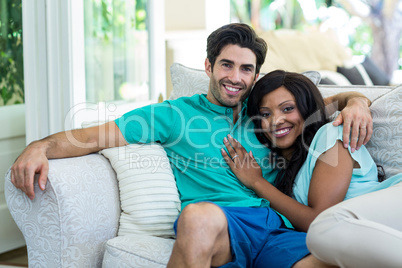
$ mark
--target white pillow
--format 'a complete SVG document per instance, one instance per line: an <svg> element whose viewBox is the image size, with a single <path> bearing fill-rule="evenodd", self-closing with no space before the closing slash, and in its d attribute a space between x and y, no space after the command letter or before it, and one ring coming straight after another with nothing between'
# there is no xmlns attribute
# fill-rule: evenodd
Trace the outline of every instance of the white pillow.
<svg viewBox="0 0 402 268"><path fill-rule="evenodd" d="M173 89L169 99L173 100L184 96L192 96L195 94L207 94L208 90L209 82L209 78L205 71L206 70L196 69L190 68L178 63L173 63L170 68L171 78ZM309 71L301 73L311 79L317 86L321 78L321 75L315 71ZM261 73L259 78L263 77L264 73Z"/></svg>
<svg viewBox="0 0 402 268"><path fill-rule="evenodd" d="M352 85L348 79L343 75L340 73L332 71L326 70L319 70L318 72L320 73L322 78L327 78L332 81L337 85L341 85L343 86L348 85Z"/></svg>
<svg viewBox="0 0 402 268"><path fill-rule="evenodd" d="M205 70L197 69L190 68L178 63L173 63L170 68L171 78L173 89L169 98L169 99L173 100L185 96L192 96L195 94L207 94L208 91L209 81L210 80L208 76L205 72Z"/></svg>
<svg viewBox="0 0 402 268"><path fill-rule="evenodd" d="M359 72L362 77L364 81L365 85L372 86L373 86L373 83L364 67L363 66L362 64L356 64L355 66Z"/></svg>
<svg viewBox="0 0 402 268"><path fill-rule="evenodd" d="M161 145L157 144L132 144L127 146L105 149L100 152L109 160L116 173L119 184L121 206L122 212L120 218L120 224L118 234L120 236L132 234L141 234L150 235L168 238L174 236L173 224L179 214L181 208L181 204L176 184L168 158L165 151Z"/></svg>
<svg viewBox="0 0 402 268"><path fill-rule="evenodd" d="M375 100L370 107L373 118L373 134L366 146L376 163L382 165L385 171L386 178L402 172L402 123L401 125L402 118L402 84L391 91Z"/></svg>

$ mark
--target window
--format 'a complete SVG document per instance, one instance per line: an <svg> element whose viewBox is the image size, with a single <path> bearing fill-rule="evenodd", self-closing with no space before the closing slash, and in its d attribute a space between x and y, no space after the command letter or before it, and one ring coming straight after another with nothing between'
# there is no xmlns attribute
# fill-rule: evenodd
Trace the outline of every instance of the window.
<svg viewBox="0 0 402 268"><path fill-rule="evenodd" d="M114 115L118 116L129 110L149 103L156 102L160 94L164 95L166 90L165 52L164 35L164 0L101 0L67 1L41 0L43 1L24 1L23 8L25 92L27 142L39 139L57 132L81 127L82 122L112 120L105 112L113 110Z"/></svg>
<svg viewBox="0 0 402 268"><path fill-rule="evenodd" d="M149 46L147 18L146 0L84 0L85 61L86 93L86 101L96 103L120 100L133 101L145 101L150 99L149 88Z"/></svg>
<svg viewBox="0 0 402 268"><path fill-rule="evenodd" d="M0 1L0 106L9 105L24 103L24 86L23 63L22 32L22 7L21 0L12 0L10 1Z"/></svg>
<svg viewBox="0 0 402 268"><path fill-rule="evenodd" d="M83 10L85 69L85 97L75 88L75 95L82 97L76 98L75 105L80 104L85 98L85 108L74 111L73 126L80 127L88 122L97 121L109 121L134 108L155 102L166 94L164 33L163 1L149 0L85 0Z"/></svg>

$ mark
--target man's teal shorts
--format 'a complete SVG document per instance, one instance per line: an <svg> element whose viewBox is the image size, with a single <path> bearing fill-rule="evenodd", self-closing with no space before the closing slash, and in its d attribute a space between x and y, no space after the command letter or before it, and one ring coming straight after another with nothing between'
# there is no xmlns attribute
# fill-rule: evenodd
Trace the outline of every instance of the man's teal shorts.
<svg viewBox="0 0 402 268"><path fill-rule="evenodd" d="M221 267L227 268L230 267L239 267L243 268L250 267L256 268L261 267L280 268L291 267L303 258L310 254L306 244L306 233L297 231L286 227L279 215L271 208L228 207L223 207L219 206L225 214L228 222L228 230L230 239L232 256L232 262ZM177 228L177 219L174 225L175 233Z"/></svg>

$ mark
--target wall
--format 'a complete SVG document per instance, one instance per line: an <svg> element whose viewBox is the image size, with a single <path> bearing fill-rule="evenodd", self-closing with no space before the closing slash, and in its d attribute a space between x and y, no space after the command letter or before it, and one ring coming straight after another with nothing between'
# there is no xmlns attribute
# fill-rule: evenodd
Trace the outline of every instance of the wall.
<svg viewBox="0 0 402 268"><path fill-rule="evenodd" d="M203 69L206 56L206 39L211 32L221 26L230 22L230 0L201 0L197 1L179 0L165 0L165 29L166 51L166 95L168 99L172 89L169 69L172 63L176 62L192 68Z"/></svg>
<svg viewBox="0 0 402 268"><path fill-rule="evenodd" d="M165 0L165 29L167 32L172 31L197 30L201 30L205 29L206 22L205 21L205 0L190 1L186 0Z"/></svg>
<svg viewBox="0 0 402 268"><path fill-rule="evenodd" d="M0 253L1 253L26 245L22 235L13 220L9 212L5 201L4 190L4 176L5 174L16 158L22 151L25 147L25 105L21 104L22 105L13 105L0 107L0 120L1 124L0 139Z"/></svg>

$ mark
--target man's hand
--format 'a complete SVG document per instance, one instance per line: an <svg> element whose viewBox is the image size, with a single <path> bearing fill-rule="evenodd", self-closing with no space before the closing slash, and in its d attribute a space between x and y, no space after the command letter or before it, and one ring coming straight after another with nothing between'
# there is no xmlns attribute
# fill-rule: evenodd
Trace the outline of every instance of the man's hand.
<svg viewBox="0 0 402 268"><path fill-rule="evenodd" d="M348 99L346 107L340 113L333 123L334 126L337 126L343 123L343 139L344 147L347 148L349 144L349 136L350 140L351 151L359 150L362 145L367 143L370 139L373 131L373 122L370 110L369 108L370 102L367 98L354 97Z"/></svg>
<svg viewBox="0 0 402 268"><path fill-rule="evenodd" d="M31 200L35 198L33 185L35 174L39 174L39 186L43 191L45 188L49 167L48 159L72 157L85 155L96 152L102 149L127 145L128 143L124 138L120 130L113 120L102 125L87 128L70 130L57 133L47 137L39 141L36 141L27 146L27 147L17 159L11 168L11 180L14 185L25 193Z"/></svg>
<svg viewBox="0 0 402 268"><path fill-rule="evenodd" d="M17 159L11 168L11 182L16 186L14 187L21 189L32 201L35 197L34 190L34 175L38 173L40 174L38 183L41 190L45 189L49 167L48 160L45 152L40 142L36 142L29 145L22 153Z"/></svg>

